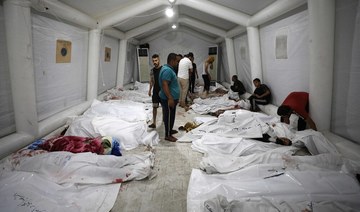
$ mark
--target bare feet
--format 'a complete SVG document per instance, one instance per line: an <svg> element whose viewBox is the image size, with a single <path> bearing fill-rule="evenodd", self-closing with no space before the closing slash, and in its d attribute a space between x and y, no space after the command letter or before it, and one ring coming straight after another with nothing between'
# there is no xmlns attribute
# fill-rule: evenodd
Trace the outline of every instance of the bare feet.
<svg viewBox="0 0 360 212"><path fill-rule="evenodd" d="M153 122L152 124L147 127L151 128L156 128L156 126Z"/></svg>
<svg viewBox="0 0 360 212"><path fill-rule="evenodd" d="M191 109L187 106L184 107L186 113L188 111Z"/></svg>

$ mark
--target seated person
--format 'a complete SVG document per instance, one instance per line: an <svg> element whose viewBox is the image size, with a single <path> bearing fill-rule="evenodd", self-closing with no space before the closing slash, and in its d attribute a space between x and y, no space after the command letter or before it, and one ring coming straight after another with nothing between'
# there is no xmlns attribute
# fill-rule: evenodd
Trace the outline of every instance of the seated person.
<svg viewBox="0 0 360 212"><path fill-rule="evenodd" d="M291 92L285 99L281 106L278 108L277 113L281 118L281 122L284 122L288 124L290 123L290 118L291 114L295 114L299 116L298 125L298 131L305 130L306 128L306 124L308 124L311 129L316 130L318 130L317 129L316 125L312 119L309 115L309 94L305 92Z"/></svg>
<svg viewBox="0 0 360 212"><path fill-rule="evenodd" d="M235 83L230 87L232 91L237 92L238 92L239 97L245 93L246 91L244 86L242 82L239 80L238 79L237 75L233 75L232 77L232 81Z"/></svg>
<svg viewBox="0 0 360 212"><path fill-rule="evenodd" d="M261 83L260 79L256 78L253 81L254 86L255 84L256 89L255 89L253 94L248 98L250 102L251 105L250 110L255 112L260 111L259 107L257 106L258 104L263 105L265 105L269 103L271 98L271 94L270 90L265 84L261 84Z"/></svg>

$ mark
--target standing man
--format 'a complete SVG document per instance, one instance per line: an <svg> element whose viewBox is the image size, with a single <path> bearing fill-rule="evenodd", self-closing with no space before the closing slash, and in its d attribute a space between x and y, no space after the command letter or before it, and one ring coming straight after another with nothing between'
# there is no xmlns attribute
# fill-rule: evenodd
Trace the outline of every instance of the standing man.
<svg viewBox="0 0 360 212"><path fill-rule="evenodd" d="M192 72L192 68L193 69L191 60L189 59L189 55L186 55L180 60L179 64L178 76L178 80L180 88L180 96L179 103L180 107L187 109L187 106L185 100L186 99L189 88L189 78Z"/></svg>
<svg viewBox="0 0 360 212"><path fill-rule="evenodd" d="M177 62L179 65L180 60L183 58L182 54L177 54L176 59L177 57ZM175 70L176 76L178 76L178 65L177 65L174 70Z"/></svg>
<svg viewBox="0 0 360 212"><path fill-rule="evenodd" d="M278 108L277 113L281 118L281 122L286 122L284 123L290 124L290 120L289 119L291 115L291 114L295 114L299 116L298 123L298 131L305 130L306 128L306 124L308 124L311 129L316 130L318 130L317 129L316 125L312 119L309 115L309 94L306 92L291 92L285 99L281 106Z"/></svg>
<svg viewBox="0 0 360 212"><path fill-rule="evenodd" d="M160 72L159 77L160 93L159 91L160 102L162 106L163 114L163 118L165 129L165 140L172 142L176 142L178 140L172 134L177 133L173 130L174 122L175 122L176 108L180 95L180 90L176 75L174 70L178 63L176 57L176 53L169 53L167 60L167 64L163 65L163 66Z"/></svg>
<svg viewBox="0 0 360 212"><path fill-rule="evenodd" d="M195 63L194 62L194 56L192 52L191 52L187 55L189 55L189 59L191 60L193 69L192 70L191 77L190 75L189 87L189 91L190 93L194 93L195 86L195 82L198 77L197 68Z"/></svg>
<svg viewBox="0 0 360 212"><path fill-rule="evenodd" d="M261 83L260 79L256 78L253 81L254 86L256 87L253 94L248 98L250 102L251 106L250 110L255 112L260 111L259 107L257 106L258 104L263 105L265 105L269 103L271 99L271 94L270 90L265 84L261 84Z"/></svg>
<svg viewBox="0 0 360 212"><path fill-rule="evenodd" d="M215 60L214 56L209 56L205 61L203 67L202 77L204 82L204 91L206 95L208 95L210 90L210 85L211 79L210 70L208 69L213 69L213 63Z"/></svg>
<svg viewBox="0 0 360 212"><path fill-rule="evenodd" d="M153 114L153 123L148 127L152 128L156 128L156 124L157 110L159 106L160 100L159 93L160 89L159 82L159 74L162 67L161 65L160 67L160 59L158 54L154 54L152 57L152 62L154 66L150 71L150 85L148 93L149 96L151 96L151 90L152 92Z"/></svg>

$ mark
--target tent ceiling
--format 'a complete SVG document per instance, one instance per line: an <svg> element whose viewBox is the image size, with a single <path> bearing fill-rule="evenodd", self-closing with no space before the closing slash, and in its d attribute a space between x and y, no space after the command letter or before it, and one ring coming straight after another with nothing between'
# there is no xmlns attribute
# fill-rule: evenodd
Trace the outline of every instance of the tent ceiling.
<svg viewBox="0 0 360 212"><path fill-rule="evenodd" d="M174 6L175 13L175 17L171 18L166 18L164 10L171 5L165 0L158 0L161 4L152 8L142 10L143 12L121 20L117 23L111 25L114 27L124 33L128 33L134 38L138 40L146 39L147 37L152 35L159 30L165 30L175 23L179 25L188 27L185 31L191 30L194 32L201 33L201 36L215 37L219 37L218 33L222 31L226 32L235 28L240 24L222 18L217 14L212 15L211 12L201 11L191 5L198 3L196 0L177 0ZM100 20L105 17L117 11L126 11L126 9L143 2L145 5L148 0L108 0L104 1L94 0L58 0L61 2L88 15L96 20ZM220 8L229 8L229 9L242 14L251 16L257 13L273 3L277 0L201 0L201 2L209 2L209 4L216 4ZM135 30L144 26L150 26L153 27L145 32ZM214 29L217 28L216 33L208 29ZM199 27L199 22L203 23L203 27ZM165 19L160 22L159 19ZM206 30L207 26L211 27ZM215 12L222 12L221 11L213 11Z"/></svg>

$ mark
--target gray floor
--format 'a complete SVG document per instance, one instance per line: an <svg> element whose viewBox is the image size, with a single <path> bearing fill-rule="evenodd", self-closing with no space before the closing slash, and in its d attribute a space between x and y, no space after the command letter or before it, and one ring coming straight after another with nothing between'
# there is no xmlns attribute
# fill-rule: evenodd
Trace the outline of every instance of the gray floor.
<svg viewBox="0 0 360 212"><path fill-rule="evenodd" d="M146 179L142 181L133 181L122 184L115 204L111 212L144 212L148 211L165 212L186 212L186 207L187 189L192 168L198 168L200 159L202 158L202 154L191 150L191 143L172 143L164 140L164 126L161 122L162 117L161 108L159 108L157 118L157 130L160 136L161 141L158 145L154 146L155 156L155 169L157 176L151 180ZM178 126L183 126L186 122L193 121L194 114L190 112L185 112L183 108L177 107L177 112L174 129L178 130ZM123 153L126 154L146 151L146 147L141 146L133 150ZM178 138L185 132L179 131L180 133L173 135Z"/></svg>

